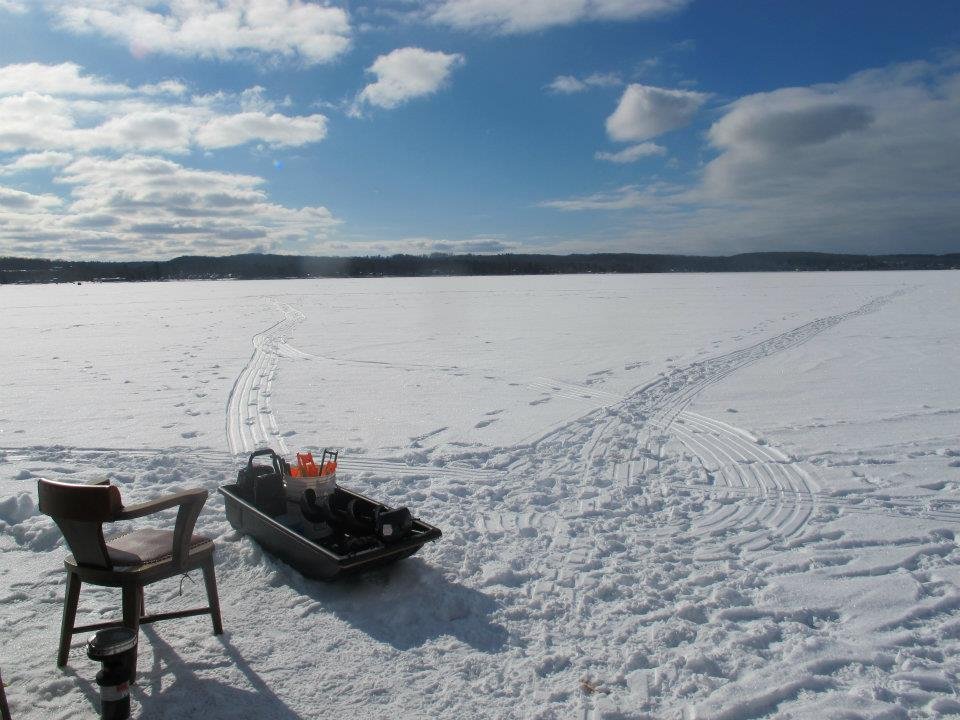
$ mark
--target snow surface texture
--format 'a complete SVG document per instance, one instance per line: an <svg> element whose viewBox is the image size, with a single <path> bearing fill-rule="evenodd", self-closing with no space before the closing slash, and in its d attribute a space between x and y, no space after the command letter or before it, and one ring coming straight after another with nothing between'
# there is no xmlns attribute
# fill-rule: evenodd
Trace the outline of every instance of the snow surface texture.
<svg viewBox="0 0 960 720"><path fill-rule="evenodd" d="M476 717L575 718L943 717L960 713L960 558L955 535L960 517L960 325L960 275L953 273L821 274L549 277L2 287L0 443L0 664L15 717L88 718L97 712L96 668L77 637L65 673L53 667L63 592L61 535L35 507L35 478L112 479L128 503L199 484L212 492L197 527L218 541L217 567L226 634L215 639L204 617L146 627L140 635L139 681L132 691L135 715L146 718ZM233 480L243 454L266 443L283 452L341 446L340 482L413 511L444 530L443 539L393 567L333 585L309 581L228 527L216 486ZM148 588L150 609L200 604L203 586L193 577ZM116 617L120 598L112 591L84 587L79 623Z"/></svg>

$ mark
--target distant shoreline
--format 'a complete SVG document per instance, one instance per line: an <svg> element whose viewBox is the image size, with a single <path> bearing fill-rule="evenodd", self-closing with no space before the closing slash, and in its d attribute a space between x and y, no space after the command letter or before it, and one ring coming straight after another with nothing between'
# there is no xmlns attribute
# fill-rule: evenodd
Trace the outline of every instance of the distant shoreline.
<svg viewBox="0 0 960 720"><path fill-rule="evenodd" d="M557 255L535 254L465 255L434 254L423 256L406 255L347 257L294 256L267 254L247 254L217 257L185 256L163 261L78 261L7 257L0 259L0 284L96 282L147 282L208 279L275 279L525 275L702 272L781 272L935 270L960 269L960 253L938 255L924 254L864 255L799 252L767 252L720 256L700 256L622 253Z"/></svg>

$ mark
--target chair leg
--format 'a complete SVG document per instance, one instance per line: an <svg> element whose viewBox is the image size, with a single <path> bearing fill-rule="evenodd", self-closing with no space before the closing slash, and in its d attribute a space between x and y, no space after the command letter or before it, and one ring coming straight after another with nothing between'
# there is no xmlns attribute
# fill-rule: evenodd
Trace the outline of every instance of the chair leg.
<svg viewBox="0 0 960 720"><path fill-rule="evenodd" d="M66 665L72 638L81 587L82 583L78 575L72 572L68 572L59 646L57 660L57 667L62 668Z"/></svg>
<svg viewBox="0 0 960 720"><path fill-rule="evenodd" d="M142 586L139 590L139 612L141 619L146 615L145 610L145 606L144 589Z"/></svg>
<svg viewBox="0 0 960 720"><path fill-rule="evenodd" d="M139 586L122 586L122 609L123 625L139 633L140 617L140 610L143 591L143 588ZM131 670L130 683L135 682L136 674L136 658L134 658Z"/></svg>
<svg viewBox="0 0 960 720"><path fill-rule="evenodd" d="M213 558L212 557L203 564L203 572L211 618L213 625L214 635L221 635L223 631Z"/></svg>

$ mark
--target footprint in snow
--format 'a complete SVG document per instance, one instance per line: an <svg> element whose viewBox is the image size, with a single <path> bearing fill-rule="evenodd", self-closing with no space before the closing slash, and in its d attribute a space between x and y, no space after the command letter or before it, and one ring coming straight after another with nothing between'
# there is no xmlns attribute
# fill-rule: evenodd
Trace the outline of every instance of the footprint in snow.
<svg viewBox="0 0 960 720"><path fill-rule="evenodd" d="M498 420L485 420L476 424L474 427L478 429L486 427L497 421Z"/></svg>

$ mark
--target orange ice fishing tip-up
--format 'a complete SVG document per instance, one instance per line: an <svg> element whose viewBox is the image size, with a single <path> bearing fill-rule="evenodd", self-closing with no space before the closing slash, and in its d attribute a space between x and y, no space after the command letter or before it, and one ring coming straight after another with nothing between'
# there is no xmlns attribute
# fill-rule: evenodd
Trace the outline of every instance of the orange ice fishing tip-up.
<svg viewBox="0 0 960 720"><path fill-rule="evenodd" d="M336 472L337 465L335 453L325 450L321 461L321 465L318 467L310 452L296 453L297 465L291 466L290 471L291 476L296 477L320 477L330 475Z"/></svg>

